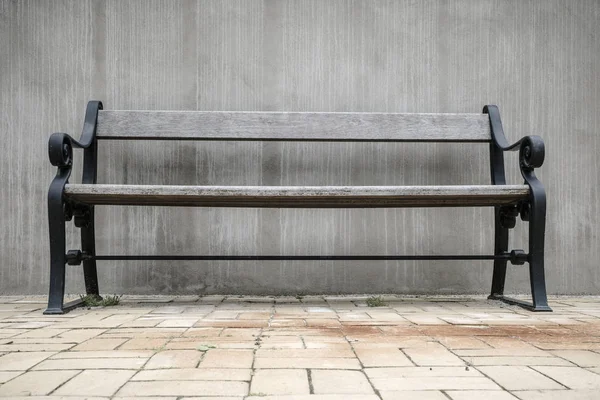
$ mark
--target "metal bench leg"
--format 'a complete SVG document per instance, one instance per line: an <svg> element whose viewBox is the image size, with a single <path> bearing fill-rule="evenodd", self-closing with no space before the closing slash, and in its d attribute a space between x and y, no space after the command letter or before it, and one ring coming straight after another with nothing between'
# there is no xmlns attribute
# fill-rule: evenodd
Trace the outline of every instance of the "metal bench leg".
<svg viewBox="0 0 600 400"><path fill-rule="evenodd" d="M544 191L538 191L537 195L532 196L531 203L524 205L521 212L522 219L529 221L529 252L527 259L529 265L530 281L532 297L532 303L503 296L506 268L506 260L501 265L497 259L494 265L494 273L492 287L492 292L488 299L500 300L509 304L521 306L532 311L553 311L548 305L546 291L544 267L544 252L545 218L546 208ZM502 245L507 245L508 241L508 231L504 237L497 224L496 229L496 255ZM524 262L511 261L512 263L521 264Z"/></svg>
<svg viewBox="0 0 600 400"><path fill-rule="evenodd" d="M65 280L67 258L65 253L66 241L65 223L66 217L63 203L59 196L54 196L50 195L48 203L49 224L50 246L50 285L48 303L48 307L43 313L47 315L56 314L63 314L74 308L79 306L83 303L81 299L75 300L64 304Z"/></svg>
<svg viewBox="0 0 600 400"><path fill-rule="evenodd" d="M507 259L495 259L494 263L491 293L489 297L491 299L504 295L504 290L507 267ZM495 212L495 243L494 254L497 255L503 254L508 251L509 229L503 226L501 220L501 211L500 207L496 207Z"/></svg>
<svg viewBox="0 0 600 400"><path fill-rule="evenodd" d="M82 304L82 300L77 300L64 304L65 280L66 266L67 265L65 220L70 220L72 216L71 209L63 200L63 188L69 176L70 172L67 168L59 168L57 176L53 181L50 186L48 197L49 237L50 241L50 278L48 306L43 314L62 314Z"/></svg>
<svg viewBox="0 0 600 400"><path fill-rule="evenodd" d="M86 224L81 227L81 243L83 252L90 255L95 255L95 238L94 215L94 210L91 206L88 217L86 215ZM99 289L96 264L96 259L83 259L83 268L86 291L87 295L95 296L99 298Z"/></svg>
<svg viewBox="0 0 600 400"><path fill-rule="evenodd" d="M500 207L496 208L496 231L495 254L500 254L503 250L507 252L508 238L508 229L514 227L515 217L520 214L522 220L529 221L529 253L526 259L520 257L522 251L512 250L511 255L511 263L518 265L529 262L530 279L532 296L532 303L505 297L503 293L507 262L503 260L495 260L492 288L490 298L521 306L534 311L552 311L547 303L544 269L544 245L546 206L546 197L544 188L535 175L534 170L542 166L545 155L545 149L543 141L539 136L530 135L511 145L506 141L497 106L489 105L484 107L483 112L489 114L489 118L492 137L490 145L490 161L492 184L499 185L506 185L503 152L519 150L519 167L526 184L530 187L531 193L529 200L513 209Z"/></svg>
<svg viewBox="0 0 600 400"><path fill-rule="evenodd" d="M61 197L55 198L49 197L48 203L49 223L50 247L50 287L49 292L48 307L43 314L63 314L63 300L65 288L65 272L66 258L65 249L66 245L65 240L65 216Z"/></svg>
<svg viewBox="0 0 600 400"><path fill-rule="evenodd" d="M544 265L544 246L546 207L545 195L538 198L534 197L531 203L531 208L529 220L529 266L530 278L533 306L533 311L552 311L548 304L546 291Z"/></svg>

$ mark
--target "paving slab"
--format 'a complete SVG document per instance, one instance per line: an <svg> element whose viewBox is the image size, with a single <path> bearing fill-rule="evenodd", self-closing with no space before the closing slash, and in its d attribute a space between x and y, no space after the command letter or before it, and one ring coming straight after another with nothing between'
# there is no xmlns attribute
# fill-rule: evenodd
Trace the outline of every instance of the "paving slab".
<svg viewBox="0 0 600 400"><path fill-rule="evenodd" d="M45 395L49 394L64 383L82 371L75 370L65 370L63 371L33 371L27 372L4 384L0 388L0 397L25 396L30 396Z"/></svg>
<svg viewBox="0 0 600 400"><path fill-rule="evenodd" d="M448 398L443 392L439 391L433 391L430 390L426 391L380 391L380 393L382 400L400 400L398 399L407 400L448 400Z"/></svg>
<svg viewBox="0 0 600 400"><path fill-rule="evenodd" d="M114 400L175 400L179 399L175 396L152 396L148 397L144 396L126 397L116 396L111 399ZM238 400L242 400L242 398L230 398L228 399ZM219 400L226 399L228 398L219 398ZM215 400L214 396L213 398L212 396L211 400ZM206 397L202 399L207 399ZM68 398L64 400L69 400ZM188 399L190 398L185 398Z"/></svg>
<svg viewBox="0 0 600 400"><path fill-rule="evenodd" d="M567 389L562 385L533 369L525 366L485 366L478 368L481 372L492 379L507 390L521 390L544 389Z"/></svg>
<svg viewBox="0 0 600 400"><path fill-rule="evenodd" d="M442 345L438 343L432 342L423 347L413 348L407 348L403 350L413 363L419 366L450 366L465 365L465 362Z"/></svg>
<svg viewBox="0 0 600 400"><path fill-rule="evenodd" d="M592 351L584 350L558 350L550 353L556 356L570 361L578 366L583 367L600 367L600 353Z"/></svg>
<svg viewBox="0 0 600 400"><path fill-rule="evenodd" d="M249 350L225 349L211 349L206 352L198 367L201 368L251 368L254 360L254 355L253 351Z"/></svg>
<svg viewBox="0 0 600 400"><path fill-rule="evenodd" d="M147 360L143 358L75 358L71 359L55 359L43 361L34 367L35 370L68 370L77 369L86 370L117 369L129 369L136 370L143 367Z"/></svg>
<svg viewBox="0 0 600 400"><path fill-rule="evenodd" d="M259 369L254 372L250 388L250 395L288 395L309 394L310 392L307 370L291 369L267 369L263 370Z"/></svg>
<svg viewBox="0 0 600 400"><path fill-rule="evenodd" d="M54 394L58 395L73 396L111 396L134 375L135 371L111 370L104 370L98 371L90 370L86 370L56 390Z"/></svg>
<svg viewBox="0 0 600 400"><path fill-rule="evenodd" d="M471 391L446 391L446 394L453 400L471 400L475 399L496 400L514 400L518 399L514 395L507 391L480 391L475 390Z"/></svg>
<svg viewBox="0 0 600 400"><path fill-rule="evenodd" d="M237 397L239 396L234 397L226 396L224 397L220 396L216 398L212 396L190 397L184 397L180 397L179 396L179 400L244 400L244 397ZM148 397L147 400L163 399L163 397ZM128 400L138 400L140 397L132 397L130 398L125 398ZM114 397L115 400L126 399L121 397ZM175 397L171 400L177 400L178 398ZM245 399L249 399L246 396Z"/></svg>
<svg viewBox="0 0 600 400"><path fill-rule="evenodd" d="M499 386L491 380L485 377L409 377L405 378L375 378L369 379L376 389L380 391L396 391L419 390L502 390Z"/></svg>
<svg viewBox="0 0 600 400"><path fill-rule="evenodd" d="M365 348L355 348L355 353L364 367L391 367L412 366L415 364L398 348L377 348L373 349Z"/></svg>
<svg viewBox="0 0 600 400"><path fill-rule="evenodd" d="M394 378L421 377L429 378L440 377L484 377L476 368L454 367L403 367L401 368L365 368L364 370L367 376L371 379L390 379Z"/></svg>
<svg viewBox="0 0 600 400"><path fill-rule="evenodd" d="M475 366L484 366L503 365L508 366L515 365L534 366L538 365L543 366L543 365L556 366L573 366L572 363L564 359L557 357L522 357L518 356L478 357L470 357L461 357L469 364Z"/></svg>
<svg viewBox="0 0 600 400"><path fill-rule="evenodd" d="M255 358L254 368L266 369L271 368L284 369L288 368L315 369L361 369L360 363L357 359L349 358L315 358L288 357L284 358Z"/></svg>
<svg viewBox="0 0 600 400"><path fill-rule="evenodd" d="M244 399L247 400L380 400L379 396L373 395L360 395L362 394L354 395L344 394L340 395L314 394L309 395L288 395L266 396L262 395L256 396L249 396ZM214 398L211 400L221 400L221 398Z"/></svg>
<svg viewBox="0 0 600 400"><path fill-rule="evenodd" d="M258 349L255 353L255 357L260 358L279 358L283 357L288 358L355 358L355 353L349 348L338 349L325 348L321 349Z"/></svg>
<svg viewBox="0 0 600 400"><path fill-rule="evenodd" d="M24 373L23 371L0 371L0 384L4 383Z"/></svg>
<svg viewBox="0 0 600 400"><path fill-rule="evenodd" d="M313 370L311 373L311 380L315 394L374 394L373 389L362 371L336 370Z"/></svg>
<svg viewBox="0 0 600 400"><path fill-rule="evenodd" d="M73 351L94 351L109 350L113 350L120 346L128 340L125 338L93 338L95 339L90 339L72 348Z"/></svg>
<svg viewBox="0 0 600 400"><path fill-rule="evenodd" d="M511 393L521 400L598 400L598 390L537 390L535 391L516 391Z"/></svg>
<svg viewBox="0 0 600 400"><path fill-rule="evenodd" d="M184 369L171 369L149 370L144 370L137 373L130 381L156 381L191 380L196 381L205 380L228 381L250 381L252 376L252 369L214 368L186 368Z"/></svg>
<svg viewBox="0 0 600 400"><path fill-rule="evenodd" d="M110 359L127 358L149 358L155 353L152 351L146 351L138 350L140 351L124 350L115 350L113 351L96 351L62 352L54 354L50 359L76 359L87 358L91 359L96 358L106 358Z"/></svg>
<svg viewBox="0 0 600 400"><path fill-rule="evenodd" d="M176 368L194 368L198 365L204 354L205 353L195 350L166 350L164 351L159 351L145 364L144 369L153 369Z"/></svg>
<svg viewBox="0 0 600 400"><path fill-rule="evenodd" d="M600 375L584 369L576 367L565 367L543 366L533 366L532 368L541 373L557 381L563 385L571 389L592 389L597 390L600 394Z"/></svg>
<svg viewBox="0 0 600 400"><path fill-rule="evenodd" d="M0 371L5 371L26 370L32 367L55 354L54 352L15 352L6 354L0 357Z"/></svg>
<svg viewBox="0 0 600 400"><path fill-rule="evenodd" d="M161 338L138 338L134 339L124 339L127 341L118 348L121 350L157 350L163 348L169 341L169 339Z"/></svg>
<svg viewBox="0 0 600 400"><path fill-rule="evenodd" d="M10 400L75 400L73 399L82 400L110 400L110 397L90 396L61 396L52 395L48 396L9 396Z"/></svg>
<svg viewBox="0 0 600 400"><path fill-rule="evenodd" d="M195 396L199 394L210 396L244 396L248 394L248 382L220 381L170 381L167 386L164 381L142 382L132 381L127 383L121 388L117 394L119 396L167 396L171 395L180 396Z"/></svg>

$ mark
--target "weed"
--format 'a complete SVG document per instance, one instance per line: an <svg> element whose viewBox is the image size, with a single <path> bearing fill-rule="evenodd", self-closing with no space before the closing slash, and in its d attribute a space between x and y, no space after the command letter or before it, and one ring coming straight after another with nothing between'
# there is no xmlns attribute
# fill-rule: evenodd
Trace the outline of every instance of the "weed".
<svg viewBox="0 0 600 400"><path fill-rule="evenodd" d="M80 297L86 307L98 307L102 306L103 307L114 306L118 305L122 296L114 295L112 296L108 295L103 298L99 296L95 295L80 295Z"/></svg>
<svg viewBox="0 0 600 400"><path fill-rule="evenodd" d="M112 296L106 296L102 301L102 306L106 306L104 307L111 306L115 306L119 304L120 302L120 298L123 296L114 295Z"/></svg>
<svg viewBox="0 0 600 400"><path fill-rule="evenodd" d="M366 303L368 307L380 307L385 306L387 305L381 296L372 296L366 299Z"/></svg>

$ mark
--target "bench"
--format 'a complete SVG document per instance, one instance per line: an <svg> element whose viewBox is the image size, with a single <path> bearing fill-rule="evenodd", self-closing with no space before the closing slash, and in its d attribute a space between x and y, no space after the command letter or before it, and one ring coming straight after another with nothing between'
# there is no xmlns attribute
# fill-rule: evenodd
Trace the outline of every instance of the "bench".
<svg viewBox="0 0 600 400"><path fill-rule="evenodd" d="M482 114L327 113L151 111L104 111L100 101L90 101L87 107L81 139L77 140L64 133L53 133L49 140L49 156L51 164L59 169L49 188L48 205L50 244L50 279L48 307L44 314L61 314L76 306L79 302L64 303L66 265L83 265L86 294L100 297L95 262L110 260L453 260L493 260L493 273L490 299L500 300L536 311L551 311L547 303L544 272L544 240L546 206L545 191L533 172L544 162L544 144L539 136L527 136L511 145L505 138L497 106L485 106ZM244 256L204 255L98 255L95 250L94 209L95 205L310 208L437 207L495 207L495 234L494 255L284 255ZM468 142L489 144L491 176L491 185L453 186L185 186L97 184L97 151L99 142L105 140L293 141L362 142ZM503 296L508 261L518 266L528 262L532 297L531 303ZM514 227L518 216L529 224L528 252L508 249L509 230ZM504 165L504 151L519 151L519 167L525 183L520 185L506 185ZM81 232L81 249L66 251L65 226L72 219ZM83 148L83 171L81 184L70 184L69 179L72 170L73 148Z"/></svg>

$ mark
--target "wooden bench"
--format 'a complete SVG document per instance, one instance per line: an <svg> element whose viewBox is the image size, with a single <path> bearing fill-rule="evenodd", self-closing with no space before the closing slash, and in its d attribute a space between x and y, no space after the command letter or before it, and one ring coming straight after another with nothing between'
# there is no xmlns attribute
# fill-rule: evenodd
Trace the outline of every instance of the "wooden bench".
<svg viewBox="0 0 600 400"><path fill-rule="evenodd" d="M534 175L534 169L542 165L544 158L544 144L539 136L527 136L511 145L506 142L497 106L486 106L481 114L326 113L124 111L104 111L99 101L88 103L82 135L78 141L63 133L54 133L49 139L49 155L51 163L59 169L50 186L48 198L50 245L50 286L48 307L44 314L61 314L79 303L63 304L66 264L83 266L87 294L99 296L96 260L291 260L469 260L486 259L494 261L491 297L538 311L550 311L547 302L544 273L544 238L546 205L544 188ZM283 255L247 256L197 255L183 256L153 255L98 255L95 250L94 205L121 205L231 207L359 208L386 207L471 207L490 206L495 208L495 250L493 255L356 255L287 256ZM489 143L491 175L491 185L455 186L188 186L96 184L98 141L115 140L301 141L354 142L462 142ZM507 262L514 264L529 263L532 303L526 303L503 296ZM529 221L529 252L508 249L509 229L513 228L519 215L523 221ZM503 152L519 150L519 165L525 184L506 185ZM72 165L72 151L73 147L84 149L82 184L69 184ZM81 230L81 249L66 251L65 222L72 219Z"/></svg>

